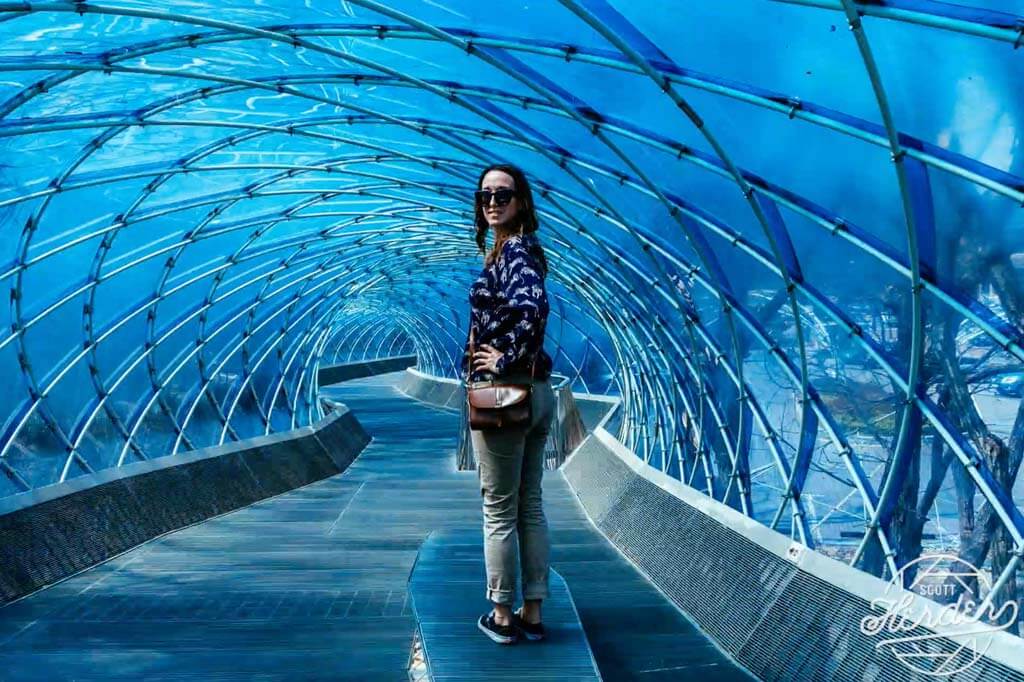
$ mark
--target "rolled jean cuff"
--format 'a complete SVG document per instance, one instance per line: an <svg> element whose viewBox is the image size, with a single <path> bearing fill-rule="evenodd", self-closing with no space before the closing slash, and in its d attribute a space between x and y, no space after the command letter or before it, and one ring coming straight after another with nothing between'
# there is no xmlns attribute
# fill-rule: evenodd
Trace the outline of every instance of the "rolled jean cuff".
<svg viewBox="0 0 1024 682"><path fill-rule="evenodd" d="M524 600L540 600L547 599L550 595L548 583L544 582L542 582L530 584L524 586L523 595Z"/></svg>
<svg viewBox="0 0 1024 682"><path fill-rule="evenodd" d="M490 602L512 606L514 604L515 596L515 592L507 590L498 590L487 588L486 597Z"/></svg>

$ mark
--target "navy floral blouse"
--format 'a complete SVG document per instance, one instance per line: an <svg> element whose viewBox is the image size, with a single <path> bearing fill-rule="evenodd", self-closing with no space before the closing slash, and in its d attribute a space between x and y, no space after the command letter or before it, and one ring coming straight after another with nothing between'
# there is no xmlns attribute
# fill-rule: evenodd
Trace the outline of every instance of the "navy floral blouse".
<svg viewBox="0 0 1024 682"><path fill-rule="evenodd" d="M539 350L536 360L536 379L547 379L551 374L552 360L543 349L543 325L547 320L549 308L539 256L541 246L534 232L510 237L502 246L501 256L484 268L470 289L471 323L474 344L478 349L485 343L504 353L496 362L496 375L487 370L475 370L470 377L470 382L487 380L513 374L529 375L535 353ZM462 362L462 372L464 377L469 361L468 335Z"/></svg>

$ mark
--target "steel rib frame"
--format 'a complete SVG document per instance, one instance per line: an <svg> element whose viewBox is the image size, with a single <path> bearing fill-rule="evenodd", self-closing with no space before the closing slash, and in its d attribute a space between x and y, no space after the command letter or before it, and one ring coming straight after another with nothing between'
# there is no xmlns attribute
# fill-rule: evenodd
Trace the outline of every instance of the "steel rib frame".
<svg viewBox="0 0 1024 682"><path fill-rule="evenodd" d="M784 190L765 192L760 179L752 175L748 180L762 192L777 202L808 217L814 223L828 230L834 236L841 234L851 235L846 238L864 251L889 265L899 272L909 273L909 266L904 266L898 262L898 255L886 252L883 244L877 242L873 245L866 239L867 233L841 218L835 217L828 219L827 212L822 209L814 210L809 202ZM1008 329L998 329L1006 324L989 313L989 319L983 319L977 315L973 305L964 303L938 286L922 280L927 289L941 300L954 308L993 337L1008 352L1024 360L1024 350L1019 339L1013 339L1008 336ZM174 125L214 125L216 122L175 122ZM348 120L347 116L336 120ZM692 153L682 155L691 158ZM289 125L289 134L294 133ZM782 191L789 195L783 198ZM674 151L673 147L665 151ZM859 232L859 237L852 236Z"/></svg>
<svg viewBox="0 0 1024 682"><path fill-rule="evenodd" d="M912 4L897 0L856 0L851 6L859 14L935 28L1010 43L1015 50L1024 44L1024 17L1007 12L944 3L915 0ZM771 0L781 3L828 9L844 12L843 0ZM968 17L985 14L985 21L973 20Z"/></svg>
<svg viewBox="0 0 1024 682"><path fill-rule="evenodd" d="M157 385L145 406L138 408L136 412L137 416L132 427L133 434L137 431L142 419L152 405L156 397L166 388L177 373L186 366L187 360L197 351L193 349L191 353L179 362L177 367L170 373L159 379ZM183 323L195 317L205 306L200 306L187 316L177 322L156 341L151 347L152 351L172 335ZM247 313L248 309L259 304L251 304L247 307L243 307L242 311L227 316L228 320L220 325L211 336L218 334L234 320ZM294 282L289 283L273 294L274 296L291 287L306 281L306 276L301 276ZM286 310L288 306L283 306L268 314L267 322ZM261 273L242 285L244 287L250 284L264 281ZM348 268L343 272L348 273L354 272L358 274L362 272L356 268ZM135 358L132 365L137 365L141 358ZM127 376L127 372L133 368L129 367L121 377ZM349 282L345 280L341 286L346 286ZM174 360L178 361L181 356L181 352ZM181 428L183 432L186 425L182 423ZM153 354L147 350L146 356ZM140 397L140 403L146 398ZM229 341L224 344L229 348ZM292 301L297 300L293 294ZM195 392L194 387L189 393ZM122 449L122 459L125 453ZM176 439L180 442L182 438Z"/></svg>
<svg viewBox="0 0 1024 682"><path fill-rule="evenodd" d="M73 433L77 434L74 442L76 444L80 441L82 436L84 433L83 422L79 422L73 430ZM95 416L97 412L93 411L84 423L84 427L88 427L89 424ZM268 280L264 280L264 292L267 287L269 283L273 281L273 276L276 271L270 273ZM152 328L152 325L155 320L155 315L147 315L147 322ZM95 407L101 407L101 405L105 400L105 396L110 392L104 392L104 394L100 394L100 405ZM63 373L62 372L57 375L57 377L50 383L50 387L54 384L59 380ZM147 343L154 343L154 339L152 334L147 336ZM114 326L108 333L104 334L104 336L108 335L117 329L121 324ZM95 347L95 341L90 338L90 350ZM216 272L221 273L225 271L224 269L217 269L213 271ZM248 340L248 336L245 331L243 333ZM293 255L301 252L297 250L298 251L293 252ZM163 300L157 297L156 301ZM47 393L49 392L50 388L47 388ZM212 297L208 296L207 299L208 300ZM176 419L173 423L177 424ZM182 431L179 427L179 433ZM258 296L257 301L260 300ZM152 358L152 354L150 357ZM219 410L219 406L217 409Z"/></svg>
<svg viewBox="0 0 1024 682"><path fill-rule="evenodd" d="M306 282L301 290L295 292L292 303L288 307L299 301L301 297L307 293L305 289L306 284L312 287L316 277L324 273L330 272L329 267L333 259L325 259L318 264L314 273ZM185 414L185 418L182 422L182 430L186 428L199 402L206 393L211 378L201 379L202 384L196 394ZM237 344L232 347L226 345L222 352L223 358L219 361L214 373L219 373L233 355L239 351L241 344ZM258 299L253 303L247 306L247 312L260 306L262 301ZM180 447L180 438L174 445L171 454L177 454ZM367 271L365 267L357 273L364 276ZM267 323L271 318L267 317L258 327ZM219 328L223 328L237 317L223 324ZM202 346L192 352L195 353L201 352ZM279 309L274 314L275 316L281 313L283 309ZM188 401L187 399L181 403L183 407ZM448 338L455 339L450 334ZM337 289L331 291L336 294ZM223 442L223 436L219 442ZM308 314L307 310L303 315ZM336 258L340 260L340 255Z"/></svg>
<svg viewBox="0 0 1024 682"><path fill-rule="evenodd" d="M828 219L823 209L813 210L809 202L796 203L792 197L786 199L780 194L773 194L771 198L810 219L816 224L827 229L834 237L841 234L863 251L875 257L901 273L909 274L909 267L901 265L893 255L879 248L880 244L870 245L862 239L852 236L858 232L862 235L867 234L841 218ZM922 278L922 282L931 293L994 337L1004 350L1018 357L1024 357L1024 351L1018 341L1011 339L996 327L1002 322L992 316L987 319L981 318L969 304L963 303L953 294ZM743 240L743 236L738 236L733 239ZM758 187L763 194L764 187Z"/></svg>
<svg viewBox="0 0 1024 682"><path fill-rule="evenodd" d="M261 274L256 277L242 285L244 287L251 283L255 282L259 282L263 280L263 275ZM128 372L132 369L134 365L125 370L120 379L115 383L115 389L117 384L126 377ZM158 341L154 343L151 345L154 349L161 343ZM161 341L165 339L170 335L166 333ZM54 384L59 378L58 376L54 381ZM231 296L230 292L227 296Z"/></svg>
<svg viewBox="0 0 1024 682"><path fill-rule="evenodd" d="M159 388L149 398L145 405L138 408L136 412L137 416L132 427L131 432L134 436L141 423L141 419L148 411L151 407L156 397L170 382L174 377L185 365L189 357L196 352L194 348L186 357L178 362L178 366L172 371L164 376L161 380ZM184 319L175 323L171 329L163 334L161 340L166 340L178 328L184 323ZM354 268L349 268L344 272L358 275L362 275L363 270ZM268 319L272 319L284 309L280 307L278 310L268 314ZM279 289L268 297L275 296L282 291L296 283L293 283ZM343 287L347 286L351 283L346 279L339 285L338 290ZM198 309L192 312L186 319L190 319L198 314ZM225 327L227 323L220 326L213 334L218 334ZM363 254L358 254L345 259L346 261L358 258ZM252 282L257 282L261 280L263 276L258 276L253 278ZM147 349L144 354L149 355L152 349ZM248 311L243 306L242 314ZM140 397L140 404L145 399ZM324 286L322 283L315 286ZM304 281L300 278L297 282ZM340 270L342 266L336 268Z"/></svg>
<svg viewBox="0 0 1024 682"><path fill-rule="evenodd" d="M863 251L885 263L900 273L909 275L910 268L901 264L898 256L892 253L881 243L870 244L865 232L841 218L828 218L824 209L815 209L809 202L801 201L793 195L786 197L779 193L767 192L773 200L809 218L814 224L826 229L834 236L841 235ZM922 283L928 291L985 331L997 341L1004 350L1017 357L1024 357L1024 351L1019 340L1011 339L1008 335L1012 330L999 330L1000 325L1005 327L1005 323L995 317L983 307L981 311L989 314L987 319L979 316L976 303L963 303L955 292L948 292L938 285L930 282L922 275ZM732 239L740 244L744 239L740 234ZM760 186L758 190L765 194L765 186Z"/></svg>
<svg viewBox="0 0 1024 682"><path fill-rule="evenodd" d="M861 119L779 93L773 93L762 88L729 82L652 59L651 64L673 83L693 87L748 103L841 132L882 147L888 146L883 131L877 133L877 126ZM905 152L925 163L956 174L1018 201L1024 200L1024 185L1019 178L976 161L905 135L921 149L909 148ZM469 34L469 42L509 50L529 51L546 56L591 63L634 73L641 73L639 69L633 68L613 52L593 49L578 45L551 44L527 38L488 38L474 32ZM158 52L216 42L262 39L244 34L235 35L228 32L179 37L160 42L152 48L135 48L113 55L106 53L97 56L107 66L128 59ZM428 39L409 29L392 26L358 27L346 29L305 27L285 27L291 35L362 36L405 39ZM53 76L26 89L0 107L0 117L33 97L46 92L57 82L63 82L64 76ZM980 175L957 164L956 159L967 160L982 171ZM360 80L374 81L375 75L354 75L356 85ZM445 28L446 32L458 35L466 32L455 28Z"/></svg>
<svg viewBox="0 0 1024 682"><path fill-rule="evenodd" d="M382 254L381 259L384 257ZM390 256L390 254L386 254L389 256ZM314 259L309 259L312 260ZM378 260L380 260L379 258ZM243 333L244 335L244 332Z"/></svg>
<svg viewBox="0 0 1024 682"><path fill-rule="evenodd" d="M400 77L411 82L420 84L421 88L423 85L423 81L419 81L415 79L408 78L403 74L398 74L389 69L373 63L368 60L354 59L349 56L338 54L336 51L330 50L327 53L340 57L345 60L363 64L371 67ZM504 126L502 120L495 120L493 116L489 116L485 111L481 111L479 107L470 105L464 101L460 100L456 102L468 108L485 119L497 124L501 127L506 127L512 134L518 134L516 130L512 129L511 126ZM594 191L580 178L574 177L586 191L590 192L598 203L602 204L605 209L615 214L617 214L613 206L604 201L603 198ZM509 75L515 78L523 79L510 69L504 68L503 70ZM542 91L542 94L545 94L554 102L558 101L551 93ZM616 151L618 156L628 163L628 161L623 154L613 147L613 151ZM445 39L455 44L459 44L458 40L446 35ZM538 89L535 83L525 82L526 85L534 89ZM587 123L576 115L577 120L586 127ZM735 346L735 333L730 324L730 332L733 337ZM606 138L601 137L603 143L607 145L611 146L609 142ZM573 116L573 111L567 107L564 107L567 113ZM501 65L490 59L489 61L495 66L501 68ZM571 175L574 175L562 164L563 170ZM456 98L450 94L448 98L454 102ZM742 374L742 366L740 365L736 369ZM656 261L651 261L657 269L659 266ZM214 25L209 22L199 22L208 25ZM535 148L543 154L543 149ZM685 231L685 226L680 223L680 225ZM795 501L795 505L799 505L799 501ZM114 11L115 15L121 11ZM409 19L403 15L403 19ZM466 47L463 43L460 47ZM467 52L473 52L470 48ZM425 134L426 130L420 130ZM143 13L148 16L150 13ZM549 160L553 160L549 155ZM737 354L738 356L738 345L737 348ZM377 3L369 3L375 5Z"/></svg>
<svg viewBox="0 0 1024 682"><path fill-rule="evenodd" d="M248 239L242 241L233 254L226 259L230 264L247 250L248 246L260 238L268 231L277 225L277 221L273 221L253 232ZM211 403L217 411L217 416L221 418L225 429L230 430L230 418L223 418L220 414L220 408L207 389L210 382L203 374L202 350L198 356L198 363L200 370L200 377L203 382L202 395L209 397ZM300 202L300 203L281 212L282 219L286 219L314 202ZM228 270L221 270L214 278L210 290L207 294L207 299L214 297L221 281L221 276ZM259 301L273 280L272 273L263 284L255 300ZM205 329L205 311L200 317L199 338L203 337ZM264 186L264 183L271 183L275 180L269 179L262 182L248 184L247 188ZM207 223L204 219L197 228L189 231L193 234L201 229ZM249 327L251 325L256 308L252 308L249 313ZM299 253L298 249L289 254L288 258ZM175 453L181 444L176 442L174 451ZM248 384L248 379L243 372L244 383ZM222 431L220 442L224 441L224 432ZM186 247L182 247L178 254L182 253ZM195 404L189 411L195 410ZM210 220L217 214L210 215ZM248 325L245 334L249 333ZM224 204L218 204L218 209Z"/></svg>
<svg viewBox="0 0 1024 682"><path fill-rule="evenodd" d="M918 231L932 226L921 226L922 217L916 214L909 180L904 162L904 152L877 66L859 15L850 0L841 0L850 30L853 34L870 81L877 105L889 139L889 147L901 197L906 231L908 261L911 267L911 341L909 367L906 383L906 393L899 430L889 466L889 474L882 483L878 506L867 522L870 528L888 524L890 513L896 492L905 479L904 466L910 461L914 445L909 439L920 439L921 431L919 423L914 429L917 405L910 399L921 392L921 368L924 353L923 328L923 304L921 298L921 269L918 238ZM865 536L856 549L851 563L855 565L869 546ZM894 579L902 566L896 565L896 570L890 572ZM1024 527L1017 530L1019 539Z"/></svg>
<svg viewBox="0 0 1024 682"><path fill-rule="evenodd" d="M776 235L762 206L754 195L753 189L693 106L678 94L672 84L660 77L629 39L616 32L595 13L612 14L626 26L634 28L603 0L585 0L586 11L574 0L559 0L562 5L605 38L648 76L685 116L705 139L739 188L769 244L778 274L782 281L793 316L800 372L800 402L806 408L808 401L808 370L802 318L794 292L793 277L800 277L800 265L789 242L789 234L784 224L779 226L781 234ZM799 528L804 544L811 543L810 530L803 507L800 503L800 486L794 485L796 476L805 477L810 457L803 450L804 442L809 439L812 447L817 435L817 420L810 417L814 412L803 409L801 413L800 439L801 445L786 484L786 494L782 501L792 500L793 506L792 513L798 520L793 524ZM793 264L788 266L778 241L785 238ZM658 200L672 211L672 205L659 189ZM742 377L742 360L738 357L737 364ZM739 399L744 402L748 395L741 391ZM644 177L645 184L653 188L654 184ZM636 173L639 168L629 163ZM740 407L741 412L745 408L742 401ZM724 310L730 318L732 313Z"/></svg>

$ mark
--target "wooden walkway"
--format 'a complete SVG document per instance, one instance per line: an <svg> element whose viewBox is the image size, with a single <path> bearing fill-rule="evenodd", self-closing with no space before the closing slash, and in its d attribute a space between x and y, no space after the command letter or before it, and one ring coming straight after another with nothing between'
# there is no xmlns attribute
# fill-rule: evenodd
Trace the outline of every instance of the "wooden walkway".
<svg viewBox="0 0 1024 682"><path fill-rule="evenodd" d="M330 396L349 405L374 439L346 473L156 539L89 571L0 609L0 680L17 680L405 680L414 624L406 583L421 543L432 530L481 530L482 520L477 474L453 469L458 415L410 400L395 389L399 373L353 381L328 390ZM552 531L552 565L568 583L604 680L747 679L592 527L560 472L547 472L544 483L545 505ZM495 670L493 680L516 679L515 670Z"/></svg>

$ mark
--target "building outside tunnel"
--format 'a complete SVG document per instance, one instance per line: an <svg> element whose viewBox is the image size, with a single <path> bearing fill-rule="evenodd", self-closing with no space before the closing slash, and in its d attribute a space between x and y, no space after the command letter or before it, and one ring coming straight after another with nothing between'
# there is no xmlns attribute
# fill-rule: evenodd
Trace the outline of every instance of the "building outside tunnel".
<svg viewBox="0 0 1024 682"><path fill-rule="evenodd" d="M715 3L597 0L492 3L398 0L101 2L0 2L0 493L1 655L13 680L28 670L17 639L34 636L22 611L60 591L63 581L167 533L343 473L360 447L306 467L277 487L141 530L169 498L132 488L130 510L103 486L226 458L251 446L342 430L338 400L355 420L377 400L331 394L322 377L329 368L359 366L352 377L400 371L409 396L455 409L469 319L468 291L483 262L473 234L473 197L480 170L492 162L516 163L531 179L549 271L546 346L566 399L558 418L581 411L581 434L562 454L566 499L728 659L758 679L925 679L962 667L949 679L1024 679L1019 633L1024 616L1024 207L1024 0L732 0ZM859 604L894 582L923 598L914 608L935 613L970 593L992 616L982 639L937 626L945 645L868 653L860 610L801 612L825 587L792 593L803 572ZM823 618L814 650L789 668L755 652L782 646L783 626L757 640L777 605L792 620ZM702 612L679 571L699 554L734 566L751 585L706 574L715 606ZM640 668L629 672L596 650L594 667L607 679L641 679ZM39 679L72 679L58 656L31 665ZM687 546L709 519L732 532ZM601 637L583 605L578 614L592 647ZM465 426L452 415L449 461ZM599 424L586 410L614 403Z"/></svg>

